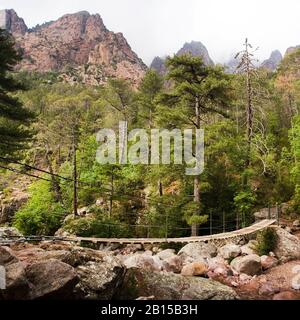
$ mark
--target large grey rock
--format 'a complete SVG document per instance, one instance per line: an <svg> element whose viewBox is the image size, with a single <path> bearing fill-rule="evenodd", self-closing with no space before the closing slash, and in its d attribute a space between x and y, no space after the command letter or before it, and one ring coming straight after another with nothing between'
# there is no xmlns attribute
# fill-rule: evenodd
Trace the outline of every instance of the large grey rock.
<svg viewBox="0 0 300 320"><path fill-rule="evenodd" d="M134 254L128 257L123 258L123 262L126 267L129 268L138 268L147 269L153 271L158 271L162 270L163 266L163 264L162 260L160 260L158 256L153 256L149 254L145 253L141 254Z"/></svg>
<svg viewBox="0 0 300 320"><path fill-rule="evenodd" d="M246 255L255 254L255 248L257 244L257 241L255 240L250 240L248 243L242 246L241 247L241 253L242 255Z"/></svg>
<svg viewBox="0 0 300 320"><path fill-rule="evenodd" d="M241 254L241 250L240 246L239 246L235 244L230 243L225 245L218 250L220 255L225 259L231 259L236 257L240 255Z"/></svg>
<svg viewBox="0 0 300 320"><path fill-rule="evenodd" d="M281 228L276 228L276 233L278 236L277 244L275 249L274 252L278 259L279 259L284 262L290 260L295 259L299 259L300 257L300 239Z"/></svg>
<svg viewBox="0 0 300 320"><path fill-rule="evenodd" d="M113 256L106 256L101 263L97 262L91 261L82 266L78 266L76 269L79 278L79 282L75 290L78 296L83 299L104 300L108 300L112 299L119 287L123 280L125 273L125 269L120 260Z"/></svg>
<svg viewBox="0 0 300 320"><path fill-rule="evenodd" d="M261 265L261 261L259 256L255 254L250 255L242 256L233 259L230 265L233 270L239 274L243 273L251 276L256 275L260 273L262 268Z"/></svg>
<svg viewBox="0 0 300 320"><path fill-rule="evenodd" d="M78 277L77 276L74 268L67 264L55 259L48 259L50 260L34 263L26 267L26 277L30 283L31 288L30 295L30 299L42 299L40 298L49 299L67 299L73 296L73 291L78 281Z"/></svg>
<svg viewBox="0 0 300 320"><path fill-rule="evenodd" d="M127 271L124 282L116 298L121 299L135 299L142 296L145 297L154 296L154 300L180 300L184 299L191 300L232 300L237 298L235 291L231 288L213 280L199 277L188 277L177 274L165 272L152 272L141 269L131 269Z"/></svg>
<svg viewBox="0 0 300 320"><path fill-rule="evenodd" d="M198 261L202 261L209 258L215 257L217 254L217 248L214 244L210 243L198 242L196 243L190 243L184 246L178 253L178 255L183 257L182 258L188 263Z"/></svg>
<svg viewBox="0 0 300 320"><path fill-rule="evenodd" d="M171 257L175 255L175 250L173 249L168 249L164 250L158 253L157 256L162 260L164 260Z"/></svg>

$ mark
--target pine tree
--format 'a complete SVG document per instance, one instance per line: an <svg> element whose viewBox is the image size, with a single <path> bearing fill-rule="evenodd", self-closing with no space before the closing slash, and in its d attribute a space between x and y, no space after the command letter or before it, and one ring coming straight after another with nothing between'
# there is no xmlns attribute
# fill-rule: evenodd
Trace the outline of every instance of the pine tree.
<svg viewBox="0 0 300 320"><path fill-rule="evenodd" d="M10 73L14 67L21 59L21 54L15 49L12 37L4 30L0 29L0 154L12 156L19 150L25 147L25 144L30 137L30 133L26 127L33 115L23 107L21 102L11 94L22 88L21 84L14 80Z"/></svg>
<svg viewBox="0 0 300 320"><path fill-rule="evenodd" d="M231 95L230 76L225 74L221 67L206 66L201 57L194 57L190 55L175 56L167 60L168 74L168 78L173 84L173 88L170 93L162 94L161 102L173 109L171 113L173 118L169 123L176 122L186 127L191 125L196 129L202 128L203 120L207 120L207 116L211 114L219 114L224 116L228 116L229 106ZM197 235L197 227L196 220L201 221L200 212L200 176L194 176L194 199L196 210L195 215L188 221L194 221L192 224L192 236Z"/></svg>

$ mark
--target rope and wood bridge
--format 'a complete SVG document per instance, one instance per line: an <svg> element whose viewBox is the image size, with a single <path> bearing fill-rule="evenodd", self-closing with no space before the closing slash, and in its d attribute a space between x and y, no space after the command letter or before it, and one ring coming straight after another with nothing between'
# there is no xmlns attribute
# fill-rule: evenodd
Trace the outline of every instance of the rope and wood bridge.
<svg viewBox="0 0 300 320"><path fill-rule="evenodd" d="M265 219L250 226L237 230L229 232L200 236L172 238L106 238L84 237L75 237L38 236L10 237L0 238L0 245L22 242L47 241L64 241L78 243L107 244L121 244L119 245L128 244L152 244L175 243L182 243L207 242L211 241L218 245L222 245L228 241L238 243L241 239L250 238L260 231L269 227L278 221L275 219Z"/></svg>

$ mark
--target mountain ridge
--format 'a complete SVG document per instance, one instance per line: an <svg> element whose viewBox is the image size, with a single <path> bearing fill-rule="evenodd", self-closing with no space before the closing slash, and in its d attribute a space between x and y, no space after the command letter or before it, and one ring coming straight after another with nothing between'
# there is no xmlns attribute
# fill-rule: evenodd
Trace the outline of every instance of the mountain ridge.
<svg viewBox="0 0 300 320"><path fill-rule="evenodd" d="M108 30L99 14L91 14L86 11L82 11L71 14L66 14L57 20L39 25L29 30L23 19L18 17L14 10L2 10L0 13L0 26L4 27L14 36L17 46L21 48L24 52L23 59L17 69L22 70L44 72L54 71L63 72L67 69L72 69L72 74L64 77L73 82L81 78L88 84L103 84L111 77L119 77L130 81L134 86L138 85L148 67L144 63L131 48L122 33L115 33ZM87 70L91 71L85 74L81 74Z"/></svg>

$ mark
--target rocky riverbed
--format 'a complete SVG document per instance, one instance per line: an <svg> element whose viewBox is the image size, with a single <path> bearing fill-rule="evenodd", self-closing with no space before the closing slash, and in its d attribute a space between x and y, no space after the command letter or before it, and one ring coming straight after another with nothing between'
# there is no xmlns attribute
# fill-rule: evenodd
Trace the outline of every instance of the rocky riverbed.
<svg viewBox="0 0 300 320"><path fill-rule="evenodd" d="M35 244L24 243L7 246L0 246L0 265L4 266L6 271L6 290L0 290L0 299L146 299L155 299L178 300L182 299L201 300L264 299L300 299L300 282L297 277L300 273L300 239L280 227L274 227L278 236L277 247L267 255L259 256L254 250L256 243L255 239L240 245L230 243L218 248L213 243L191 243L184 246L177 252L173 249L162 249L154 246L145 248L141 245L129 245L117 248L104 248L100 250L85 248L73 244L62 242L42 242ZM0 228L0 234L13 233L13 229L7 230Z"/></svg>

